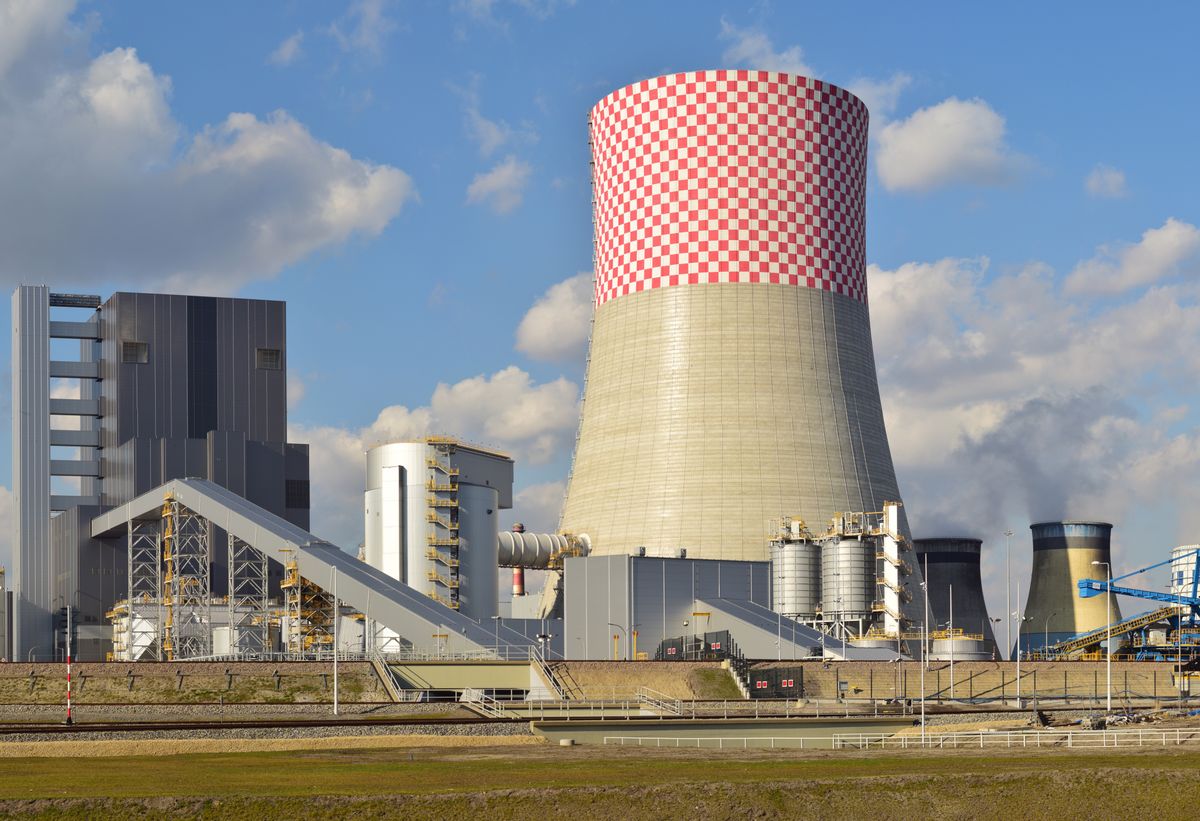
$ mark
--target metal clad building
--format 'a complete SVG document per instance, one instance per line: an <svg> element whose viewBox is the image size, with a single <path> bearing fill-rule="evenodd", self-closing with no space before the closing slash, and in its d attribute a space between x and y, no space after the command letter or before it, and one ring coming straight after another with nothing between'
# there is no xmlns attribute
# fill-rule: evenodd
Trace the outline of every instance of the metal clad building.
<svg viewBox="0 0 1200 821"><path fill-rule="evenodd" d="M563 531L590 536L593 554L632 554L644 545L650 555L674 555L681 546L690 558L766 561L772 523L782 516L798 516L818 528L839 511L879 511L886 500L899 500L878 391L868 314L864 251L868 113L864 103L842 88L804 77L760 71L704 71L653 78L615 91L596 104L590 116L595 212L595 316L579 435L561 525Z"/></svg>
<svg viewBox="0 0 1200 821"><path fill-rule="evenodd" d="M52 294L46 286L18 286L12 300L14 326L13 366L14 586L14 652L24 658L54 658L53 614L65 605L75 606L82 658L100 651L105 639L104 613L127 588L125 539L91 539L87 524L92 517L175 478L206 478L302 528L309 526L308 446L287 442L286 389L286 311L284 302L195 296L118 293L103 302L96 296ZM224 593L226 574L224 549L213 551L213 593ZM78 358L51 359L51 339L78 345ZM65 347L59 342L54 356L64 357ZM51 397L51 379L56 379L56 395Z"/></svg>
<svg viewBox="0 0 1200 821"><path fill-rule="evenodd" d="M1032 524L1033 558L1029 590L1020 631L1019 648L1025 651L1070 638L1080 633L1100 628L1109 623L1107 599L1111 598L1111 616L1114 623L1121 619L1118 599L1110 593L1084 598L1080 597L1077 582L1082 579L1107 579L1110 567L1093 565L1092 562L1111 563L1110 540L1112 525L1104 522L1062 521Z"/></svg>

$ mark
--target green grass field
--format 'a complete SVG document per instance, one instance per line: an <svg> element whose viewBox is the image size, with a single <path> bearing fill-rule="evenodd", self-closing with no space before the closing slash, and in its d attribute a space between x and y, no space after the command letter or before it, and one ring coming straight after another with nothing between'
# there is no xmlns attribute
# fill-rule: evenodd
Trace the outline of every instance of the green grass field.
<svg viewBox="0 0 1200 821"><path fill-rule="evenodd" d="M0 759L0 817L89 818L112 817L246 819L273 816L300 818L454 818L475 815L493 821L531 817L583 819L741 818L1008 819L1124 818L1167 819L1196 817L1200 800L1200 753L1154 752L971 756L854 757L768 752L736 753L544 748L523 749L381 750L75 759Z"/></svg>

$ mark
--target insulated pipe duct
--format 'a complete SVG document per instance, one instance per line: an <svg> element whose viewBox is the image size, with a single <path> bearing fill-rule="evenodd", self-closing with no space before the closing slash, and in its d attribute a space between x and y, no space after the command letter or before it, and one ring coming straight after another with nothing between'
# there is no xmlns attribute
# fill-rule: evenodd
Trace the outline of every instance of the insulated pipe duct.
<svg viewBox="0 0 1200 821"><path fill-rule="evenodd" d="M567 549L569 544L568 537L558 534L501 531L498 535L498 562L500 567L519 567L531 569L544 569L548 567L551 556Z"/></svg>

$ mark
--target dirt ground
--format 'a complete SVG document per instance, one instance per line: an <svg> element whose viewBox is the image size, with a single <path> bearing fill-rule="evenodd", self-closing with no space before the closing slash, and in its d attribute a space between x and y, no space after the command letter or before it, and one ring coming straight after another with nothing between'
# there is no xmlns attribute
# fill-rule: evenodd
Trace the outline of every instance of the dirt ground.
<svg viewBox="0 0 1200 821"><path fill-rule="evenodd" d="M738 819L1008 819L1015 816L1027 821L1107 817L1194 818L1194 796L1200 792L1200 753L1173 751L1114 752L1110 750L1006 755L935 754L889 755L740 751L721 756L693 751L553 747L549 745L439 749L426 744L416 748L209 755L157 758L97 759L86 768L51 760L0 760L0 818L150 818L255 819L263 817L425 819L485 817L491 821L530 818L587 820Z"/></svg>

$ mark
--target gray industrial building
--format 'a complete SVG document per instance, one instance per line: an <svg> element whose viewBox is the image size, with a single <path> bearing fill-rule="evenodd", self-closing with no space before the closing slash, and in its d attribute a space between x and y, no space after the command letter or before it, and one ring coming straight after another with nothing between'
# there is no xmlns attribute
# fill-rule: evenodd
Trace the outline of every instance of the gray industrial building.
<svg viewBox="0 0 1200 821"><path fill-rule="evenodd" d="M12 658L49 659L60 653L54 615L69 604L75 610L79 658L102 658L110 643L104 614L127 590L127 554L125 538L91 538L90 523L98 515L176 478L204 478L307 531L309 520L308 446L287 442L286 309L281 301L117 292L105 302L95 296L52 294L46 286L19 286L13 294L13 472L14 498ZM224 593L224 558L214 553L213 594Z"/></svg>
<svg viewBox="0 0 1200 821"><path fill-rule="evenodd" d="M771 610L771 567L769 562L612 555L566 558L565 563L565 610L563 652L567 659L598 659L673 658L665 645L682 640L684 644L714 634L729 633L744 657L766 659L799 659L823 656L853 659L892 659L898 652L882 648L858 647L829 638L815 629Z"/></svg>

